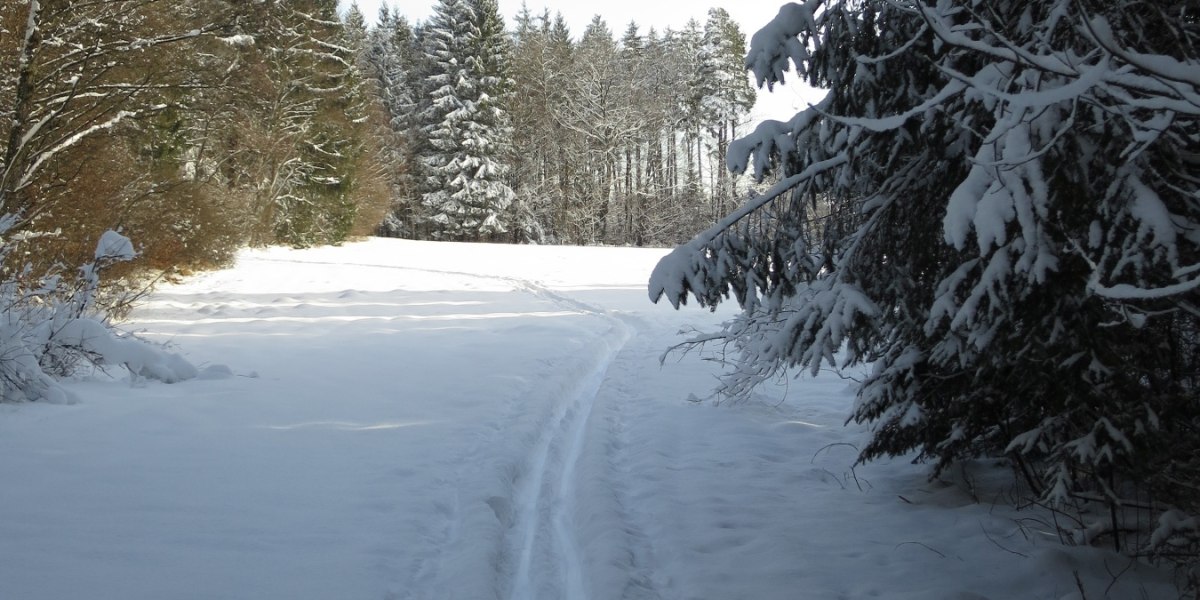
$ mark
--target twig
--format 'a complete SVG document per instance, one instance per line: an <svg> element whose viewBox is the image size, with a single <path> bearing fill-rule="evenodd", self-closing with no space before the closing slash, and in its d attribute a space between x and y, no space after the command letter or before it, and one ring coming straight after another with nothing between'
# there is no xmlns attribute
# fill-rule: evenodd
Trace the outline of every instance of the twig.
<svg viewBox="0 0 1200 600"><path fill-rule="evenodd" d="M1087 600L1087 595L1082 581L1078 570L1074 570L1073 573L1076 584L1078 589L1080 593L1081 600Z"/></svg>
<svg viewBox="0 0 1200 600"><path fill-rule="evenodd" d="M834 481L838 483L842 490L847 490L846 485L842 481L836 474L829 470L821 467L821 470L832 477Z"/></svg>
<svg viewBox="0 0 1200 600"><path fill-rule="evenodd" d="M1131 558L1128 564L1119 572L1114 575L1106 559L1104 562L1105 569L1112 579L1105 591L1105 597L1109 597L1109 593L1121 577L1133 567L1135 559Z"/></svg>
<svg viewBox="0 0 1200 600"><path fill-rule="evenodd" d="M861 453L857 447L853 444L845 442L836 442L824 446L816 451L810 461L810 464L814 464L817 457L821 452L833 447L840 446L847 446L853 448L857 452Z"/></svg>
<svg viewBox="0 0 1200 600"><path fill-rule="evenodd" d="M980 527L986 538L999 548L1009 553L1028 559L1029 555L1013 550L1006 548L993 538L980 521L979 523Z"/></svg>
<svg viewBox="0 0 1200 600"><path fill-rule="evenodd" d="M947 558L945 554L921 542L913 541L907 541L896 545L894 549L898 549L902 546L909 544L918 545L938 555L943 558Z"/></svg>
<svg viewBox="0 0 1200 600"><path fill-rule="evenodd" d="M865 480L859 481L861 480L857 477L856 469L852 466L850 469L849 474L854 480L860 492L864 492L866 491L863 486L864 481L869 489L873 487L870 482Z"/></svg>

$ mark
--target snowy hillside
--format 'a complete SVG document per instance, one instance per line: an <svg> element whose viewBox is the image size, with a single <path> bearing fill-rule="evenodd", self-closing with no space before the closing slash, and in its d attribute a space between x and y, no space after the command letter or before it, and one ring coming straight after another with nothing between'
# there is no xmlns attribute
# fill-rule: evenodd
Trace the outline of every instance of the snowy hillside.
<svg viewBox="0 0 1200 600"><path fill-rule="evenodd" d="M852 382L832 374L784 382L743 405L704 402L720 366L696 356L657 358L687 328L709 329L730 315L647 303L645 282L663 250L467 245L377 239L333 249L243 251L236 267L158 291L125 325L149 339L170 343L204 372L202 378L174 385L129 382L99 373L68 385L83 401L74 405L0 405L0 599L506 599L992 599L1062 599L1093 598L1174 598L1169 577L1099 549L1062 546L1043 514L1008 508L1006 490L988 482L1009 480L997 467L979 464L938 482L926 482L927 469L900 461L850 468L866 431L842 425L853 401Z"/></svg>

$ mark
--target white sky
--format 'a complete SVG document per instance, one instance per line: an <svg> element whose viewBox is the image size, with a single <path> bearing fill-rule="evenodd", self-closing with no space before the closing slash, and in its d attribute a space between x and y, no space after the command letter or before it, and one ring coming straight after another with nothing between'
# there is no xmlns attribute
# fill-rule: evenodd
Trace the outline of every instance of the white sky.
<svg viewBox="0 0 1200 600"><path fill-rule="evenodd" d="M606 0L602 2L588 2L576 0L524 0L532 14L539 15L547 8L553 14L561 11L574 37L578 38L594 15L600 14L618 39L631 21L636 21L643 32L652 27L661 30L668 28L681 29L689 19L694 18L703 25L709 8L723 7L739 25L749 41L750 37L776 15L784 0ZM786 86L776 86L774 93L760 88L752 120L756 122L764 118L788 119L796 112L819 99L824 94L798 84L793 77ZM374 20L383 1L413 22L427 20L433 13L434 0L356 0L369 22ZM522 0L499 0L500 11L510 28L522 5ZM343 9L349 6L351 0L340 0Z"/></svg>

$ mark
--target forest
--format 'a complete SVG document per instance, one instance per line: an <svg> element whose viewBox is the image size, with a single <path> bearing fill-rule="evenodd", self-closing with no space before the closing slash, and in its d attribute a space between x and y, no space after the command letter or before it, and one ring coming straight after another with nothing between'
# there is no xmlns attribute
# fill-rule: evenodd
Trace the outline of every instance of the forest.
<svg viewBox="0 0 1200 600"><path fill-rule="evenodd" d="M201 0L174 7L162 2L8 3L2 10L3 85L0 102L13 118L5 120L2 200L4 214L20 215L8 231L35 233L40 266L79 263L105 229L119 229L137 240L138 268L168 271L220 265L241 245L336 243L352 235L375 233L416 238L583 244L660 244L681 242L734 205L735 178L719 165L752 106L755 92L744 74L745 37L722 9L713 10L706 24L691 23L683 32L644 30L631 23L619 41L599 16L582 32L570 32L560 17L522 13L510 28L493 2L443 2L429 23L411 24L384 8L371 29L355 6L342 19L334 1L244 3ZM25 31L32 14L37 28Z"/></svg>
<svg viewBox="0 0 1200 600"><path fill-rule="evenodd" d="M581 33L569 31L561 15L532 15L526 7L508 29L494 2L439 2L429 23L413 24L383 7L370 31L355 4L345 16L353 47L365 58L365 73L380 93L392 134L387 144L396 175L390 179L395 201L381 230L382 234L418 238L582 244L657 245L680 242L733 207L739 190L732 174L723 167L729 143L738 136L756 96L741 62L746 50L745 36L724 9L711 9L705 25L692 21L681 31L642 30L631 22L618 39L599 15Z"/></svg>

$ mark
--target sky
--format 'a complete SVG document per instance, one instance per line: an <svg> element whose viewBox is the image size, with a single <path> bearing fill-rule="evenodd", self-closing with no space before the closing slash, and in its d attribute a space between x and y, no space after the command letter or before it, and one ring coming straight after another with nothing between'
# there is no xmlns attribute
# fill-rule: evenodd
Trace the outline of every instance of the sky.
<svg viewBox="0 0 1200 600"><path fill-rule="evenodd" d="M692 18L704 24L709 8L724 8L739 25L749 41L750 37L776 15L783 0L607 0L603 2L580 2L576 0L524 0L531 13L539 16L547 7L551 13L562 13L573 35L577 37L582 33L594 15L599 14L616 36L620 35L631 21L637 22L645 32L651 26L661 31L667 28L680 29ZM750 118L756 122L764 118L785 120L821 97L822 93L799 84L793 79L784 86L776 86L775 91L759 90L757 104ZM435 2L431 0L357 0L359 6L369 22L375 19L381 3L385 1L395 10L413 22L427 20L432 14ZM499 0L500 11L510 26L521 9L523 0ZM343 10L349 6L351 0L341 0Z"/></svg>

